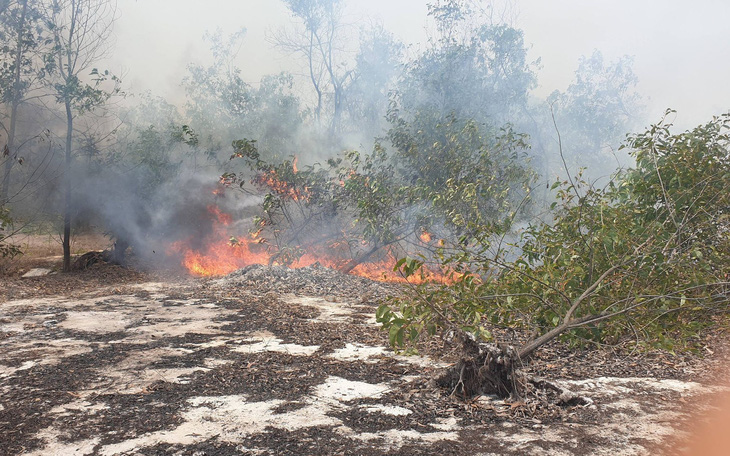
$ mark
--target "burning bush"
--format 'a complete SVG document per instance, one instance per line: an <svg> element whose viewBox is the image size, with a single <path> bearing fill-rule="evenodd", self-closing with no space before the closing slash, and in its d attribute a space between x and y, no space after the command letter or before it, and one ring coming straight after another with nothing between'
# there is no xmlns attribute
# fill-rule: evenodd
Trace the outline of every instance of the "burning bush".
<svg viewBox="0 0 730 456"><path fill-rule="evenodd" d="M378 143L370 155L352 151L327 161L326 165L315 164L298 167L295 159L273 164L260 159L255 141L243 140L234 142L234 158L243 158L249 172L223 175L222 181L229 185L235 183L248 192L263 193L260 215L255 219L251 235L268 246L271 262L304 265L318 261L346 272L354 272L379 278L383 271L391 271L398 258L411 254L430 259L439 247L435 239L461 239L465 242L479 234L477 227L490 226L495 230L506 230L525 206L533 176L521 154L527 146L522 137L506 129L496 133L471 121L463 121L451 116L421 113L407 120L394 109L388 118L393 126L388 135L393 150L388 150L384 141ZM448 280L440 268L429 268L425 265L418 281Z"/></svg>

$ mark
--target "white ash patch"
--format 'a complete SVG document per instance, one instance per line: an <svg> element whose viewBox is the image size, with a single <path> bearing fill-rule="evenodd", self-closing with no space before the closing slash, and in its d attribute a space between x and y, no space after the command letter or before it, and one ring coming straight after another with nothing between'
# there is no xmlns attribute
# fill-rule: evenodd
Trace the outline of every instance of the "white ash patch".
<svg viewBox="0 0 730 456"><path fill-rule="evenodd" d="M586 426L582 429L584 434L589 434L602 439L609 440L616 451L612 453L606 452L605 454L627 455L642 454L646 449L646 442L651 442L657 444L661 443L666 437L683 435L683 430L674 428L671 424L677 422L684 414L675 411L667 410L664 405L658 405L653 412L633 413L624 414L620 413L616 414L613 419L599 426ZM626 403L616 405L616 408L632 409L635 407L626 407ZM638 415L642 418L637 419Z"/></svg>
<svg viewBox="0 0 730 456"><path fill-rule="evenodd" d="M0 308L1 312L0 315L4 317L13 312L17 312L19 308L28 308L41 309L49 306L63 300L63 298L32 298L30 299L19 299L3 302Z"/></svg>
<svg viewBox="0 0 730 456"><path fill-rule="evenodd" d="M17 333L28 333L57 324L56 318L56 314L48 313L42 313L40 314L19 316L21 315L11 315L3 316L2 319L7 322L0 324L0 332Z"/></svg>
<svg viewBox="0 0 730 456"><path fill-rule="evenodd" d="M317 297L299 296L283 296L282 301L288 304L292 304L313 307L321 313L311 321L328 323L331 322L346 322L351 320L351 316L356 313L352 305L341 301L329 301L325 299Z"/></svg>
<svg viewBox="0 0 730 456"><path fill-rule="evenodd" d="M58 325L61 327L67 329L79 331L101 333L108 333L121 331L134 322L133 315L116 312L94 311L87 311L75 312L71 311L66 313L67 318Z"/></svg>
<svg viewBox="0 0 730 456"><path fill-rule="evenodd" d="M220 347L225 346L232 343L240 343L240 339L233 339L229 337L219 337L211 340L207 342L196 344L194 345L199 349L217 348Z"/></svg>
<svg viewBox="0 0 730 456"><path fill-rule="evenodd" d="M430 426L436 429L443 431L452 431L457 430L462 428L458 423L458 419L455 417L448 417L446 418L437 418L435 423L430 424Z"/></svg>
<svg viewBox="0 0 730 456"><path fill-rule="evenodd" d="M311 406L285 414L276 414L273 410L284 402L279 400L260 402L247 402L245 396L192 397L188 402L192 407L181 415L186 421L173 430L149 433L133 439L102 447L99 452L103 455L111 456L123 453L132 453L139 449L163 443L189 445L207 440L214 437L223 442L237 442L249 434L264 432L267 427L283 428L291 431L307 427L326 426L335 425L339 420L326 415L324 409Z"/></svg>
<svg viewBox="0 0 730 456"><path fill-rule="evenodd" d="M420 432L412 429L406 430L391 429L386 431L374 433L345 434L349 437L362 441L369 442L375 440L384 440L384 449L391 449L396 450L406 444L414 441L418 441L426 443L432 443L443 440L458 440L459 436L458 432Z"/></svg>
<svg viewBox="0 0 730 456"><path fill-rule="evenodd" d="M96 438L68 443L63 443L60 439L61 435L60 431L53 429L47 429L37 434L36 437L44 441L49 442L49 444L41 449L26 453L23 456L45 456L52 455L75 456L83 456L93 454L95 449L99 444L100 438Z"/></svg>
<svg viewBox="0 0 730 456"><path fill-rule="evenodd" d="M152 368L149 364L167 357L173 357L188 352L184 350L169 348L158 348L131 351L128 357L116 364L97 370L103 378L100 389L105 393L137 394L144 391L153 384L159 381L183 384L190 382L188 378L197 371L207 371L211 368L204 366L199 366L180 368Z"/></svg>
<svg viewBox="0 0 730 456"><path fill-rule="evenodd" d="M149 368L137 371L116 371L112 369L105 369L99 372L105 377L93 390L86 392L89 394L96 394L100 392L104 394L136 394L144 392L153 384L160 381L169 383L186 384L190 382L190 376L198 371L207 371L211 368L201 366L200 367L182 368L171 368L159 369Z"/></svg>
<svg viewBox="0 0 730 456"><path fill-rule="evenodd" d="M567 452L565 446L578 449L579 441L568 433L561 432L560 429L554 429L550 427L539 425L532 428L522 427L516 432L509 432L498 430L492 435L494 440L503 444L508 444L512 450L523 450L527 454L564 454L569 455L573 452ZM548 452L544 449L545 444L556 444L554 448L550 448Z"/></svg>
<svg viewBox="0 0 730 456"><path fill-rule="evenodd" d="M423 355L396 355L392 353L389 355L400 362L431 369L440 369L445 368L450 366L448 363L437 361L427 356Z"/></svg>
<svg viewBox="0 0 730 456"><path fill-rule="evenodd" d="M307 406L285 413L276 413L276 408L285 402L280 400L275 400L260 402L247 402L245 395L200 397L188 399L191 408L182 414L185 421L175 429L150 433L119 443L105 446L100 449L100 454L110 456L164 443L187 445L207 440L214 437L223 442L238 442L246 435L264 432L269 427L293 431L304 428L322 426L344 428L343 423L337 418L327 415L331 410L342 407L340 402L357 398L376 397L388 389L388 385L349 381L338 377L330 377L323 384L316 388L313 396L306 398Z"/></svg>
<svg viewBox="0 0 730 456"><path fill-rule="evenodd" d="M386 356L388 354L388 350L384 347L378 347L370 346L358 343L347 343L345 347L336 350L332 353L327 355L327 357L343 361L348 361L352 362L357 361L362 361L372 363L378 363L378 357Z"/></svg>
<svg viewBox="0 0 730 456"><path fill-rule="evenodd" d="M10 301L4 304L0 316L7 328L16 331L39 327L54 315L42 311L49 308L56 309L66 317L60 323L52 323L60 328L69 330L102 334L125 331L130 335L123 341L129 343L144 343L164 337L182 336L189 333L208 334L218 334L224 332L219 329L229 323L218 319L236 313L216 305L195 300L177 300L175 305L165 305L165 295L143 298L130 295L114 295L80 299L76 299L61 297L50 299ZM145 288L156 289L158 284L146 284ZM28 313L29 309L37 309L38 313ZM93 309L104 305L103 309ZM109 311L108 306L114 307Z"/></svg>
<svg viewBox="0 0 730 456"><path fill-rule="evenodd" d="M148 283L135 284L130 287L133 289L138 289L145 292L149 292L149 299L163 299L168 296L163 292L170 286L166 284L161 282L146 282Z"/></svg>
<svg viewBox="0 0 730 456"><path fill-rule="evenodd" d="M175 429L149 433L120 443L104 446L99 450L100 454L109 456L135 452L143 448L163 443L189 445L216 437L219 441L236 443L248 435L265 432L268 427L293 431L305 428L324 426L333 428L342 435L363 441L380 440L385 441L385 448L397 448L412 441L429 442L458 439L458 432L441 432L423 433L412 430L391 430L375 433L357 433L328 412L345 409L349 406L345 402L355 399L379 397L391 387L386 384L374 384L352 381L337 377L330 377L315 389L313 395L305 399L306 406L289 412L277 413L276 409L286 401L274 400L259 402L248 402L245 395L197 397L188 400L190 408L181 415L185 421ZM402 417L413 412L401 407L377 404L369 406L370 410ZM455 429L454 424L447 420L444 429Z"/></svg>
<svg viewBox="0 0 730 456"><path fill-rule="evenodd" d="M362 409L370 413L381 413L386 415L395 416L405 416L409 415L413 413L412 411L406 408L398 406L392 406L381 404L375 404L368 406L362 407Z"/></svg>
<svg viewBox="0 0 730 456"><path fill-rule="evenodd" d="M533 429L522 427L512 423L504 423L503 428L508 430L495 432L490 439L513 451L520 451L525 454L548 455L561 454L570 455L581 452L581 443L587 434L603 444L591 448L591 453L600 456L629 456L647 454L647 443L660 444L667 436L681 436L684 432L674 426L686 415L674 400L664 397L668 393L679 394L683 397L692 397L719 391L723 388L704 386L698 383L650 378L624 378L600 377L583 380L563 380L554 382L582 396L596 399L594 403L586 406L597 410L605 418L598 423L553 423L548 425L536 424ZM488 400L478 402L497 406L505 401ZM504 402L503 407L510 406Z"/></svg>
<svg viewBox="0 0 730 456"><path fill-rule="evenodd" d="M144 343L164 337L170 337L183 336L188 333L207 334L220 334L224 332L220 328L230 323L219 318L236 313L216 306L212 308L194 304L182 306L164 306L160 303L154 302L137 314L138 325L127 329L128 337L123 340L129 343Z"/></svg>
<svg viewBox="0 0 730 456"><path fill-rule="evenodd" d="M233 361L229 360L212 358L205 358L204 361L204 366L209 369L213 369L227 364L229 364Z"/></svg>
<svg viewBox="0 0 730 456"><path fill-rule="evenodd" d="M47 342L34 342L24 338L22 339L10 338L2 342L14 357L22 358L26 359L20 367L11 367L0 365L0 378L13 375L18 371L26 370L39 365L54 365L59 363L63 359L69 357L88 353L92 351L91 344L83 340L66 338L54 340Z"/></svg>
<svg viewBox="0 0 730 456"><path fill-rule="evenodd" d="M378 398L391 388L386 384L373 384L355 381L351 381L343 378L333 376L328 378L324 383L315 388L315 396L323 400L332 399L339 401L348 401L356 399L369 398Z"/></svg>
<svg viewBox="0 0 730 456"><path fill-rule="evenodd" d="M0 365L0 378L9 377L19 372L30 369L38 364L36 361L25 361L22 365L17 367L13 367L2 365Z"/></svg>
<svg viewBox="0 0 730 456"><path fill-rule="evenodd" d="M625 395L630 392L636 392L637 387L652 391L666 391L680 393L700 393L721 391L726 388L706 386L696 382L676 380L677 379L659 379L647 377L630 377L626 378L610 377L599 377L597 378L578 380L565 380L556 382L571 390L585 390L594 391L601 395Z"/></svg>
<svg viewBox="0 0 730 456"><path fill-rule="evenodd" d="M319 349L319 345L309 346L304 346L296 344L292 344L284 343L273 334L267 331L250 334L250 337L243 339L242 342L248 342L237 347L232 351L249 354L267 352L275 352L284 353L292 355L296 355L309 356L313 354Z"/></svg>
<svg viewBox="0 0 730 456"><path fill-rule="evenodd" d="M57 406L51 409L50 413L60 416L64 416L71 415L71 413L81 411L88 416L109 408L105 403L92 403L81 399Z"/></svg>

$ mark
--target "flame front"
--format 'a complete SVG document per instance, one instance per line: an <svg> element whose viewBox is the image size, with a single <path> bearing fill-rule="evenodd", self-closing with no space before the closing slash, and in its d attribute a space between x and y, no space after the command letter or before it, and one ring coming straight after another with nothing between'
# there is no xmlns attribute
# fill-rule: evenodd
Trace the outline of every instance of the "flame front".
<svg viewBox="0 0 730 456"><path fill-rule="evenodd" d="M244 267L256 264L282 264L267 251L266 244L261 242L260 233L255 233L242 237L231 236L230 226L233 218L214 206L209 206L208 211L214 220L210 231L200 243L203 247L196 249L191 247L192 239L178 241L170 245L168 253L182 256L181 263L192 275L205 277L225 275ZM428 270L424 270L422 275L415 275L406 279L392 270L397 258L389 251L383 260L375 262L366 262L356 265L350 273L377 281L421 283L430 281L443 282L450 281L445 275ZM298 257L289 267L296 268L310 266L316 263L334 269L342 269L349 261L329 252L324 252L313 250Z"/></svg>
<svg viewBox="0 0 730 456"><path fill-rule="evenodd" d="M199 276L217 276L224 275L246 266L254 264L266 264L269 259L264 247L254 239L241 241L230 237L228 227L232 222L232 217L215 206L209 206L208 211L215 219L210 232L202 241L203 249L199 250L190 248L191 243L189 239L172 243L168 250L168 254L182 254L182 264L191 274Z"/></svg>

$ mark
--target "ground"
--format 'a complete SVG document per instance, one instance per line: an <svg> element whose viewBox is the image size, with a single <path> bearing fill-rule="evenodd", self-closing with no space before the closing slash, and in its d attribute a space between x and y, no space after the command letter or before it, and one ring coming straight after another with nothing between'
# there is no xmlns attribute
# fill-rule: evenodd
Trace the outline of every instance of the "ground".
<svg viewBox="0 0 730 456"><path fill-rule="evenodd" d="M422 357L395 356L387 347L387 337L373 322L378 301L399 289L317 267L294 271L281 268L251 267L221 279L193 279L101 264L73 273L20 278L20 274L33 266L56 267L57 257L17 264L0 282L0 455L264 455L347 454L616 455L655 454L663 444L676 454L688 425L713 404L714 394L723 389L715 377L724 358L719 336L707 342L701 354L619 354L607 349L575 350L557 343L545 348L526 370L588 399L584 405L561 405L551 397L514 402L484 396L465 402L438 388L433 379L452 359L437 347Z"/></svg>

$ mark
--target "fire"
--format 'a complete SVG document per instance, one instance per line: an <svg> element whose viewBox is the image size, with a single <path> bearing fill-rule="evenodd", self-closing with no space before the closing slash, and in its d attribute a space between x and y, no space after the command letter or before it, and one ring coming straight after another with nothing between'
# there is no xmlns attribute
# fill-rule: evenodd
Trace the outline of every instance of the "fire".
<svg viewBox="0 0 730 456"><path fill-rule="evenodd" d="M232 216L221 211L218 207L212 205L208 207L208 211L214 218L213 228L203 241L204 249L198 250L187 247L191 244L189 239L172 243L168 249L168 254L182 254L182 265L193 275L202 276L215 276L224 275L251 264L267 264L269 255L265 252L265 248L254 240L242 242L236 239L231 239L227 228L232 222Z"/></svg>
<svg viewBox="0 0 730 456"><path fill-rule="evenodd" d="M430 243L432 240L432 235L428 232L424 230L419 237L422 242L425 243Z"/></svg>
<svg viewBox="0 0 730 456"><path fill-rule="evenodd" d="M269 170L271 171L264 172L255 177L254 181L255 183L272 191L281 197L289 198L295 201L309 201L311 195L308 189L299 190L292 184L279 178L279 177L275 170Z"/></svg>
<svg viewBox="0 0 730 456"><path fill-rule="evenodd" d="M207 277L225 275L247 266L257 264L278 264L287 263L284 258L271 255L262 239L260 230L243 237L233 236L230 228L232 216L223 212L217 207L212 205L207 208L213 222L212 229L199 244L203 247L192 249L192 239L181 240L170 245L167 253L181 256L182 265L193 275ZM419 283L431 281L442 282L451 281L443 274L425 269L423 274L410 277L406 279L392 269L397 257L391 252L387 252L384 258L374 262L364 262L355 266L350 273L378 281ZM337 246L333 245L326 249L314 249L298 257L289 267L298 268L309 266L318 263L322 266L341 270L348 262L344 255L337 255Z"/></svg>

